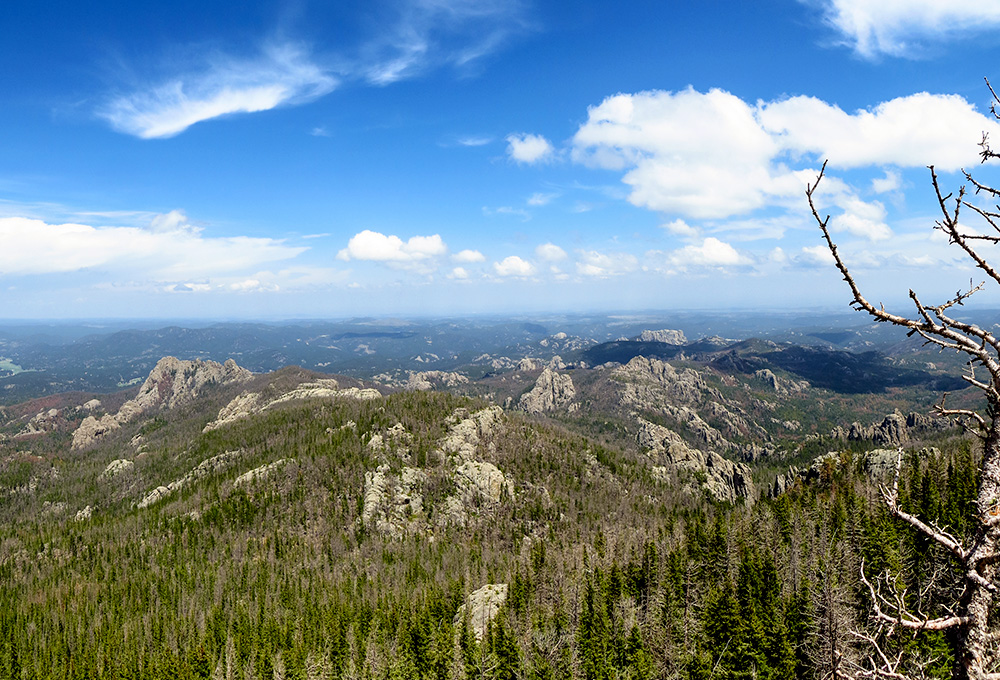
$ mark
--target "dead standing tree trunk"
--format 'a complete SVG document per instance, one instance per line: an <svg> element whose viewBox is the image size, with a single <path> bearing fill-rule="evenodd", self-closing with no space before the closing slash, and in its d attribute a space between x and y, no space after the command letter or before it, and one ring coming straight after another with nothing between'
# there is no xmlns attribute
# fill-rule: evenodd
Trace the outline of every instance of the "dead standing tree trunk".
<svg viewBox="0 0 1000 680"><path fill-rule="evenodd" d="M970 372L962 378L982 392L986 400L984 412L947 408L943 397L935 412L956 419L982 439L983 455L979 470L979 490L975 506L969 511L971 531L964 541L900 508L898 500L898 468L894 487L881 490L889 512L954 556L961 574L962 589L948 615L931 618L909 608L902 597L890 588L881 588L862 575L874 605L874 619L887 629L908 631L949 630L956 660L955 677L979 680L988 678L1000 680L1000 659L998 655L1000 624L990 621L990 613L997 601L1000 554L1000 339L990 331L955 318L952 310L985 286L985 282L958 293L944 304L925 305L911 289L908 295L914 306L913 316L899 316L867 301L834 244L828 228L829 216L822 218L814 201L816 190L825 173L826 164L806 193L812 213L838 268L853 294L852 306L878 320L908 329L908 335L920 335L927 343L967 354ZM984 244L1000 244L1000 213L986 211L967 201L964 186L956 196L943 194L932 166L931 179L942 217L934 226L948 237L950 243L961 248L990 281L1000 286L1000 273L976 250ZM870 635L858 633L859 637L871 643L874 649L867 665L855 667L854 677L906 678L900 658L887 655ZM979 215L990 229L985 235L960 231L959 216L967 210ZM976 191L997 198L1000 191L980 184L966 172L966 178ZM982 160L1000 157L991 151L984 138Z"/></svg>

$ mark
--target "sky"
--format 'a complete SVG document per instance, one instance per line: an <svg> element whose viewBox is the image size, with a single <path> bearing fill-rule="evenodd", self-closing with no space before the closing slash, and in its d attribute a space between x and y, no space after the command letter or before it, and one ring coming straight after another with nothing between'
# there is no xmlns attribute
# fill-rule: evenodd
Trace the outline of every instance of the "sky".
<svg viewBox="0 0 1000 680"><path fill-rule="evenodd" d="M927 166L935 165L944 192L957 192L968 169L981 183L1000 183L993 164L980 165L982 136L1000 140L987 79L1000 61L1000 1L911 0L711 0L707 2L543 2L487 0L415 0L131 3L10 0L0 10L0 319L151 318L270 319L696 309L844 309L850 299L809 212L804 189L828 163L815 198L849 267L870 299L904 308L910 287L927 303L939 302L983 278L933 226L940 215ZM990 229L966 209L961 222L972 234ZM1000 307L989 286L975 301ZM989 209L988 196L968 194L969 202Z"/></svg>

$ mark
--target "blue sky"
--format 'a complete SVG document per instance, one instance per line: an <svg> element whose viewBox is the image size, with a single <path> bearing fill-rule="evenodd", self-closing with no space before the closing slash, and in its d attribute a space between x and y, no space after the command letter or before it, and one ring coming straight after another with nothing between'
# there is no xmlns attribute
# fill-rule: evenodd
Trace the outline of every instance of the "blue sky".
<svg viewBox="0 0 1000 680"><path fill-rule="evenodd" d="M693 3L547 3L451 0L341 2L245 2L110 3L6 2L0 11L5 38L0 54L0 314L7 318L154 317L271 318L656 309L841 308L848 300L809 216L803 190L826 158L830 164L819 198L844 256L873 300L901 301L912 286L929 302L965 286L977 274L932 228L936 211L926 165L936 165L946 187L958 188L963 166L988 183L996 170L977 166L982 133L1000 139L984 79L1000 60L1000 3L921 0L775 0ZM999 304L987 291L980 303Z"/></svg>

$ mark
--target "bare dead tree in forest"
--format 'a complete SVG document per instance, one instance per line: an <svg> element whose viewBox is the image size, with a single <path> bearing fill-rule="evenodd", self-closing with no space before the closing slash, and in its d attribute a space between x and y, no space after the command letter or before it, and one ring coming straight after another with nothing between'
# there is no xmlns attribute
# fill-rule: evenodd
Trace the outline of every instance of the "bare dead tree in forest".
<svg viewBox="0 0 1000 680"><path fill-rule="evenodd" d="M908 295L914 307L910 315L899 315L871 303L862 292L839 253L828 228L829 216L821 217L814 199L826 169L826 162L815 181L806 191L810 208L837 267L853 294L852 306L879 321L899 326L922 338L927 344L967 354L969 369L963 379L983 393L986 405L981 411L948 407L943 397L935 410L938 415L953 418L979 437L983 451L978 473L978 495L969 517L970 532L964 540L904 510L898 501L899 459L893 487L883 487L882 496L890 514L949 553L960 571L961 591L957 594L950 612L933 618L913 609L895 589L878 579L862 576L873 604L873 620L885 632L947 631L956 658L955 677L977 680L1000 678L1000 617L996 611L1000 581L1000 370L1000 338L991 331L957 318L953 310L989 283L1000 285L1000 272L980 253L984 245L1000 244L1000 205L993 211L970 202L966 187L994 201L1000 198L1000 190L980 183L966 172L966 183L956 195L943 193L935 170L930 166L931 182L941 214L934 228L946 234L950 244L959 247L985 276L985 281L958 292L944 304L925 304L911 288ZM904 660L883 650L872 634L857 632L858 637L871 644L873 652L866 665L855 666L854 677L906 679ZM960 229L960 217L970 212L986 224L982 234ZM983 162L999 158L983 136L981 157ZM1000 99L990 87L994 102L991 113L1000 120L997 110Z"/></svg>

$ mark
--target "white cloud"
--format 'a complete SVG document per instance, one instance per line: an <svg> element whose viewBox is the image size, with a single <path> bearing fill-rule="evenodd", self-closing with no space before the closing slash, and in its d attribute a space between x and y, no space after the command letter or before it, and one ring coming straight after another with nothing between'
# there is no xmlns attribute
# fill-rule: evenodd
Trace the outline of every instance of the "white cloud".
<svg viewBox="0 0 1000 680"><path fill-rule="evenodd" d="M684 237L694 237L698 235L698 230L690 225L682 219L677 219L661 226L671 233Z"/></svg>
<svg viewBox="0 0 1000 680"><path fill-rule="evenodd" d="M440 236L436 234L431 236L414 236L405 242L397 236L384 234L369 230L364 230L351 238L346 248L339 251L337 258L341 260L363 260L396 263L409 263L422 261L443 255L447 252L447 248Z"/></svg>
<svg viewBox="0 0 1000 680"><path fill-rule="evenodd" d="M749 264L748 260L729 244L712 237L708 237L699 245L690 245L673 252L670 257L671 264L678 269L682 270L693 267L723 267Z"/></svg>
<svg viewBox="0 0 1000 680"><path fill-rule="evenodd" d="M492 142L494 138L487 136L466 136L458 139L457 141L459 145L469 147L477 147L486 145Z"/></svg>
<svg viewBox="0 0 1000 680"><path fill-rule="evenodd" d="M595 251L580 251L576 267L578 274L595 277L605 277L614 276L633 271L638 268L638 259L632 255L625 253L606 254Z"/></svg>
<svg viewBox="0 0 1000 680"><path fill-rule="evenodd" d="M816 169L803 170L802 165L813 166L828 157L830 169L872 166L922 167L931 163L947 171L978 163L977 147L983 132L1000 137L998 121L981 114L961 96L921 93L884 102L870 109L849 113L810 96L750 104L718 88L702 94L690 88L679 92L656 91L614 95L588 110L588 117L573 137L571 157L578 163L623 172L622 181L631 188L628 200L635 205L688 218L718 219L747 214L766 207L799 202L806 183L815 179Z"/></svg>
<svg viewBox="0 0 1000 680"><path fill-rule="evenodd" d="M465 249L452 256L453 261L461 263L474 263L483 262L487 259L484 254L477 250Z"/></svg>
<svg viewBox="0 0 1000 680"><path fill-rule="evenodd" d="M967 34L995 30L1000 26L1000 5L990 0L976 0L964 2L952 2L938 0L823 0L826 21L842 34L845 43L863 57L874 58L881 54L908 57L919 57L923 47L928 43L943 42L963 33Z"/></svg>
<svg viewBox="0 0 1000 680"><path fill-rule="evenodd" d="M811 265L818 265L826 267L835 264L835 259L827 247L822 245L810 246L802 247L800 256L796 259L800 262Z"/></svg>
<svg viewBox="0 0 1000 680"><path fill-rule="evenodd" d="M845 212L832 218L830 227L835 231L841 231L873 241L884 240L892 237L892 231L885 222L886 212L882 204L878 202L866 202L854 197L850 197L840 202L839 206Z"/></svg>
<svg viewBox="0 0 1000 680"><path fill-rule="evenodd" d="M268 47L259 57L252 59L216 58L201 71L183 75L111 100L98 111L98 115L107 120L116 130L145 139L170 137L179 134L195 123L230 114L258 112L312 100L333 90L338 81L325 70L311 61L300 47L289 44Z"/></svg>
<svg viewBox="0 0 1000 680"><path fill-rule="evenodd" d="M509 38L529 28L523 17L523 4L518 2L497 2L493 0L412 0L388 5L381 3L372 3L379 10L373 24L378 30L376 35L361 48L356 70L372 84L385 85L418 75L430 68L444 64L466 71L483 57L502 48ZM395 17L391 14L393 7L396 11Z"/></svg>
<svg viewBox="0 0 1000 680"><path fill-rule="evenodd" d="M175 211L155 218L151 228L93 226L74 223L50 224L38 219L15 217L0 217L0 276L55 273L97 269L142 277L173 280L212 276L244 270L268 262L293 259L307 248L286 246L280 239L242 237L209 238L201 235L200 230L189 227L182 213Z"/></svg>
<svg viewBox="0 0 1000 680"><path fill-rule="evenodd" d="M469 274L465 268L461 267L455 267L450 274L449 278L464 280L469 278Z"/></svg>
<svg viewBox="0 0 1000 680"><path fill-rule="evenodd" d="M509 256L498 262L494 262L493 266L496 274L502 277L524 277L531 276L535 271L534 265L517 256Z"/></svg>
<svg viewBox="0 0 1000 680"><path fill-rule="evenodd" d="M560 247L552 243L546 243L538 246L535 250L536 256L545 261L554 262L562 260L567 257L567 253Z"/></svg>
<svg viewBox="0 0 1000 680"><path fill-rule="evenodd" d="M890 193L899 190L902 186L902 180L899 172L886 169L884 178L876 178L872 180L872 191L877 194Z"/></svg>
<svg viewBox="0 0 1000 680"><path fill-rule="evenodd" d="M507 135L506 139L508 143L507 152L511 159L519 163L531 164L548 160L554 155L554 149L549 141L540 135L521 133Z"/></svg>
<svg viewBox="0 0 1000 680"><path fill-rule="evenodd" d="M984 133L1000 133L997 121L978 112L973 105L958 95L937 95L923 92L882 102L871 108L849 114L838 107L813 97L801 96L758 105L761 125L785 149L795 154L811 154L821 159L829 159L831 167L847 168L891 164L902 167L923 167L932 164L943 170L955 170L978 162L978 145Z"/></svg>
<svg viewBox="0 0 1000 680"><path fill-rule="evenodd" d="M311 136L327 137L332 136L325 126L318 126L313 128L310 132Z"/></svg>
<svg viewBox="0 0 1000 680"><path fill-rule="evenodd" d="M527 199L527 204L531 206L543 206L548 204L559 195L558 194L552 193L543 193L537 192Z"/></svg>

